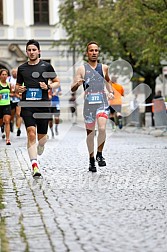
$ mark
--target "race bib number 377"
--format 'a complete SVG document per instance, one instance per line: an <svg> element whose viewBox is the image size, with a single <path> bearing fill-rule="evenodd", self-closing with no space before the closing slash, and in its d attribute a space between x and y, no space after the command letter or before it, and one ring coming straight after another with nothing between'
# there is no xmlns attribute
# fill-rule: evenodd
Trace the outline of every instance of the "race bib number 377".
<svg viewBox="0 0 167 252"><path fill-rule="evenodd" d="M26 100L41 100L42 98L42 89L38 88L28 88L26 92Z"/></svg>

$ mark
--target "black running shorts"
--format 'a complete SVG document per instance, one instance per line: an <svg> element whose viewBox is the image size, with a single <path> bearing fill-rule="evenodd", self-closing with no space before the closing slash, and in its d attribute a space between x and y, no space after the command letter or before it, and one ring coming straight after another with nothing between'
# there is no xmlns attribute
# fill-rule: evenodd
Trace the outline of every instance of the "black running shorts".
<svg viewBox="0 0 167 252"><path fill-rule="evenodd" d="M4 115L11 115L11 106L9 105L3 105L5 106L0 106L0 119L2 119Z"/></svg>
<svg viewBox="0 0 167 252"><path fill-rule="evenodd" d="M49 109L47 108L43 108L39 107L33 108L29 107L23 108L22 106L21 111L21 117L23 118L26 129L27 128L31 126L37 127L37 133L40 134L47 134L48 127L48 123L49 119L47 117L46 119L46 114L49 113ZM35 115L40 114L39 118L35 118L34 113Z"/></svg>

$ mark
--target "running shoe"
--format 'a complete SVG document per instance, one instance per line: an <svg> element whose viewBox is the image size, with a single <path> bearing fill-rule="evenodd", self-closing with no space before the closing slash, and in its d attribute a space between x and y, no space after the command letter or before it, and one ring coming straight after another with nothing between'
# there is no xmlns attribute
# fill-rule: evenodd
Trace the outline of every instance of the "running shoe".
<svg viewBox="0 0 167 252"><path fill-rule="evenodd" d="M97 172L97 170L95 164L91 164L90 162L89 167L89 171L93 172Z"/></svg>
<svg viewBox="0 0 167 252"><path fill-rule="evenodd" d="M42 155L42 154L44 150L44 146L38 144L37 149L37 153L38 155Z"/></svg>
<svg viewBox="0 0 167 252"><path fill-rule="evenodd" d="M118 116L118 125L119 129L122 129L123 125L122 124L122 116Z"/></svg>
<svg viewBox="0 0 167 252"><path fill-rule="evenodd" d="M33 177L37 177L41 176L41 174L38 167L36 166L34 166L33 169Z"/></svg>
<svg viewBox="0 0 167 252"><path fill-rule="evenodd" d="M11 143L9 139L7 140L6 141L6 145L11 145Z"/></svg>
<svg viewBox="0 0 167 252"><path fill-rule="evenodd" d="M52 131L51 135L52 133L52 138L54 138L54 133Z"/></svg>
<svg viewBox="0 0 167 252"><path fill-rule="evenodd" d="M21 132L22 131L18 128L17 132L17 136L20 136Z"/></svg>
<svg viewBox="0 0 167 252"><path fill-rule="evenodd" d="M4 133L4 123L1 127L1 133Z"/></svg>
<svg viewBox="0 0 167 252"><path fill-rule="evenodd" d="M104 156L97 156L96 154L96 161L97 161L99 166L102 167L102 166L106 166L106 163L104 158L102 157Z"/></svg>
<svg viewBox="0 0 167 252"><path fill-rule="evenodd" d="M5 133L2 133L2 139L5 139Z"/></svg>
<svg viewBox="0 0 167 252"><path fill-rule="evenodd" d="M58 135L59 133L58 134L58 129L56 125L55 128L55 134Z"/></svg>

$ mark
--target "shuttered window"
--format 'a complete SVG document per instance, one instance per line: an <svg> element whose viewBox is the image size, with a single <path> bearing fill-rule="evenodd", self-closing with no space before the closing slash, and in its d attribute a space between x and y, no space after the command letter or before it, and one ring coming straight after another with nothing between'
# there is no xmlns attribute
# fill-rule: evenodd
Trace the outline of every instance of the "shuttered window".
<svg viewBox="0 0 167 252"><path fill-rule="evenodd" d="M34 24L49 24L49 1L47 0L34 0Z"/></svg>

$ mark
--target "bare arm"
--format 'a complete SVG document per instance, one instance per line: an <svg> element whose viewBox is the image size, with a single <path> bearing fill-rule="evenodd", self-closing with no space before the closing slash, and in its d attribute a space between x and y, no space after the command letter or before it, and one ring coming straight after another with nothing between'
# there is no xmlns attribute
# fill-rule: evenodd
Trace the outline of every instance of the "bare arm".
<svg viewBox="0 0 167 252"><path fill-rule="evenodd" d="M47 84L44 82L39 82L41 89L47 90L49 88L54 88L52 89L57 88L60 86L60 82L58 77L55 77L52 81L51 79L51 83Z"/></svg>
<svg viewBox="0 0 167 252"><path fill-rule="evenodd" d="M16 83L15 90L16 93L23 93L26 89L27 88L23 85L19 83Z"/></svg>
<svg viewBox="0 0 167 252"><path fill-rule="evenodd" d="M74 92L79 88L79 86L83 84L84 80L83 78L84 74L84 67L82 66L81 65L78 69L76 74L74 78L74 81L71 86L71 91Z"/></svg>
<svg viewBox="0 0 167 252"><path fill-rule="evenodd" d="M56 88L60 87L60 81L58 77L55 77L50 84L49 83L50 88Z"/></svg>
<svg viewBox="0 0 167 252"><path fill-rule="evenodd" d="M109 91L108 97L109 99L113 99L114 97L114 91L112 85L112 81L110 79L109 75L108 66L107 65L103 65L103 70L106 82L105 82L108 93Z"/></svg>

